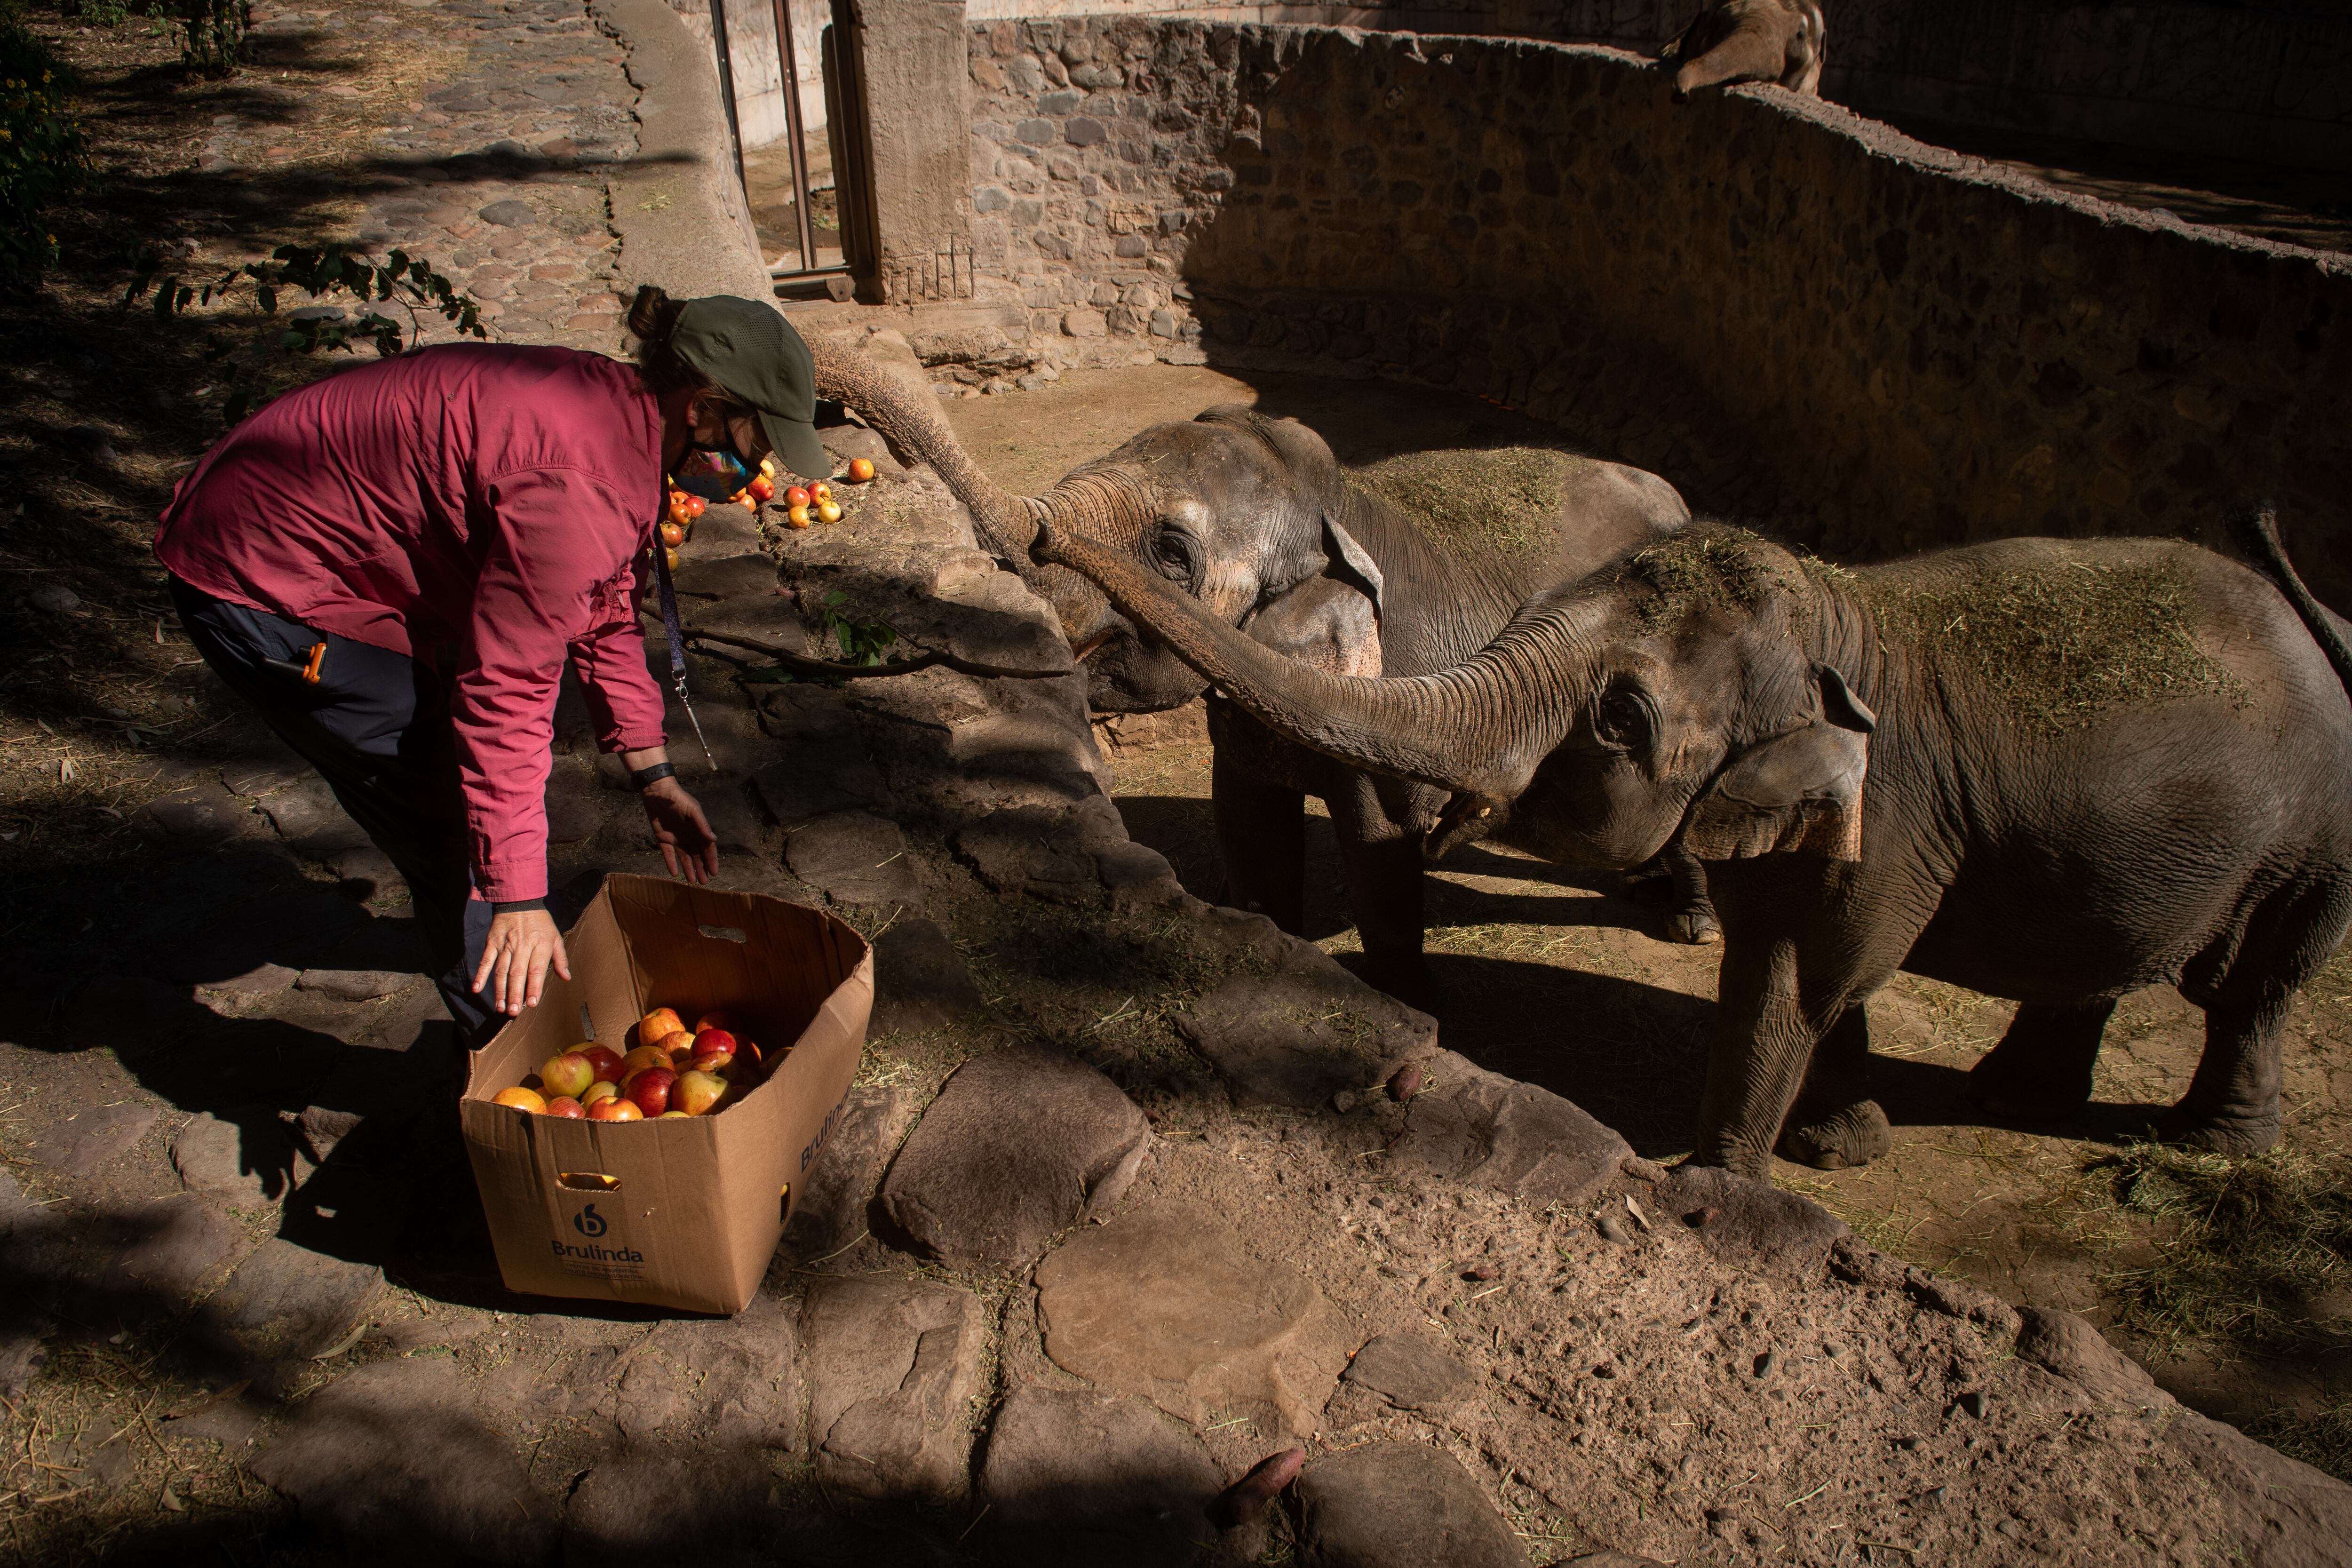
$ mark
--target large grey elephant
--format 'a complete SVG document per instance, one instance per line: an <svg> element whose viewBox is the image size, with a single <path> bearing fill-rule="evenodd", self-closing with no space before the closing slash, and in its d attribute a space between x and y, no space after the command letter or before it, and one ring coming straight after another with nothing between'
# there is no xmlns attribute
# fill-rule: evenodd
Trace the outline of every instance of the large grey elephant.
<svg viewBox="0 0 2352 1568"><path fill-rule="evenodd" d="M1236 703L1297 742L1356 767L1450 793L1433 848L1485 834L1574 866L1632 867L1678 836L1706 865L1725 937L1719 997L1694 1159L1762 1176L1772 1151L1828 1168L1867 1162L1888 1147L1887 1121L1867 1094L1865 1001L1900 968L2020 1002L2010 1031L1973 1070L1979 1100L1999 1115L2059 1116L2086 1103L2102 1029L2120 995L2170 983L2206 1012L2207 1046L2189 1091L2160 1122L2170 1138L2233 1154L2267 1149L2279 1133L2278 1031L2295 991L2336 949L2352 915L2352 664L2344 623L2314 603L2263 527L2275 579L2181 541L2014 539L1852 572L1825 566L1738 530L1697 528L1536 598L1475 658L1419 678L1365 682L1282 660L1086 537L1049 529L1035 544L1037 559L1082 570Z"/></svg>
<svg viewBox="0 0 2352 1568"><path fill-rule="evenodd" d="M1673 95L1678 103L1698 88L1748 82L1773 82L1800 93L1817 96L1825 54L1826 26L1818 0L1723 0L1706 6L1661 57L1661 64L1675 70Z"/></svg>
<svg viewBox="0 0 2352 1568"><path fill-rule="evenodd" d="M1640 469L1553 453L1512 452L1519 482L1551 498L1549 516L1513 531L1438 536L1415 522L1412 468L1349 474L1307 426L1232 405L1149 429L1035 497L1013 496L992 484L955 439L932 398L840 342L813 342L820 393L856 407L900 448L928 462L970 510L984 546L1019 565L1055 609L1087 672L1097 710L1144 712L1191 700L1206 683L1162 644L1143 636L1083 576L1032 564L1028 546L1041 523L1082 533L1194 597L1213 616L1280 655L1336 674L1367 678L1424 673L1470 657L1503 628L1519 602L1543 584L1574 576L1685 525L1690 512L1669 483ZM1252 718L1212 699L1213 803L1229 903L1265 913L1293 933L1304 924L1305 796L1328 804L1370 982L1411 1002L1430 999L1423 947L1423 844L1444 799L1441 792L1366 773L1275 736ZM1667 915L1669 934L1685 941L1713 940L1716 923L1696 862L1670 856L1676 901ZM1506 456L1470 458L1493 472Z"/></svg>

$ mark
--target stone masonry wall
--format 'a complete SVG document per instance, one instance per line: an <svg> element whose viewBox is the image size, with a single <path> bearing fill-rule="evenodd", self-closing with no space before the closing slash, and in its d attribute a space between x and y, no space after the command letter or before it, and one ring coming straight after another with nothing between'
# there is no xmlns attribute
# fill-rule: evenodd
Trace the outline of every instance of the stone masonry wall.
<svg viewBox="0 0 2352 1568"><path fill-rule="evenodd" d="M990 24L973 30L976 244L1031 304L1033 333L1226 363L1416 380L1520 405L1675 481L1701 506L1760 519L1832 549L1862 554L2021 533L2208 533L2229 503L2273 494L2296 556L2325 597L2352 605L2352 539L2334 524L2352 481L2352 262L2071 196L1778 89L1745 89L1677 107L1637 58L1592 47L1122 17Z"/></svg>
<svg viewBox="0 0 2352 1568"><path fill-rule="evenodd" d="M1830 8L1831 47L1822 89L1829 99L1874 115L1911 116L2332 170L2352 170L2352 8L2326 0L2185 0L2122 5L2084 0L1842 0ZM1212 22L1326 26L1601 43L1652 55L1689 24L1703 0L1365 0L1354 5L1205 0L971 0L971 19L1146 14Z"/></svg>

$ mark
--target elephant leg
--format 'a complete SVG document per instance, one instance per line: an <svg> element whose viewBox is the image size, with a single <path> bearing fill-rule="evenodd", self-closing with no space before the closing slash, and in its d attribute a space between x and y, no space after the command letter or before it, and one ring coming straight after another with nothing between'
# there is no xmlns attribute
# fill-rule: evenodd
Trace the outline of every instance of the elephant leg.
<svg viewBox="0 0 2352 1568"><path fill-rule="evenodd" d="M1672 895L1666 910L1665 933L1669 942L1690 945L1711 945L1722 942L1721 927L1708 892L1707 876L1704 863L1691 854L1677 836L1663 851L1659 860L1672 881Z"/></svg>
<svg viewBox="0 0 2352 1568"><path fill-rule="evenodd" d="M2075 1005L2021 1004L2002 1039L1970 1071L1969 1093L1979 1106L1996 1117L2029 1121L2054 1120L2078 1112L2091 1099L2094 1066L2115 1001L2108 999Z"/></svg>
<svg viewBox="0 0 2352 1568"><path fill-rule="evenodd" d="M2292 1000L2292 992L2248 1004L2213 1004L2206 1007L2207 1043L2187 1094L2158 1121L2158 1132L2166 1141L2235 1157L2260 1153L2276 1145L2281 1131L2278 1036Z"/></svg>
<svg viewBox="0 0 2352 1568"><path fill-rule="evenodd" d="M1727 942L1718 981L1718 1003L1709 1053L1694 1163L1721 1166L1754 1179L1769 1181L1770 1153L1827 1027L1801 1006L1796 942L1784 937Z"/></svg>
<svg viewBox="0 0 2352 1568"><path fill-rule="evenodd" d="M2333 881L2282 891L2258 908L2243 931L2189 965L2181 987L2206 1013L2207 1041L2189 1090L2158 1122L2164 1139L2234 1156L2255 1154L2274 1146L2281 1131L2279 1034L2299 990L2338 947L2352 921L2352 885Z"/></svg>
<svg viewBox="0 0 2352 1568"><path fill-rule="evenodd" d="M1814 1050L1803 1084L1790 1112L1776 1152L1791 1162L1830 1170L1863 1166L1884 1155L1891 1147L1891 1129L1882 1108L1866 1095L1869 1036L1865 1004L1859 997L1852 1002Z"/></svg>
<svg viewBox="0 0 2352 1568"><path fill-rule="evenodd" d="M1303 931L1306 829L1303 792L1265 783L1230 764L1221 747L1213 765L1213 809L1224 878L1223 902L1231 907L1268 916L1282 931L1297 935Z"/></svg>
<svg viewBox="0 0 2352 1568"><path fill-rule="evenodd" d="M1367 775L1354 774L1328 798L1346 875L1350 909L1365 952L1364 980L1407 1005L1426 1010L1435 1002L1435 986L1424 957L1423 832L1397 824L1384 807Z"/></svg>

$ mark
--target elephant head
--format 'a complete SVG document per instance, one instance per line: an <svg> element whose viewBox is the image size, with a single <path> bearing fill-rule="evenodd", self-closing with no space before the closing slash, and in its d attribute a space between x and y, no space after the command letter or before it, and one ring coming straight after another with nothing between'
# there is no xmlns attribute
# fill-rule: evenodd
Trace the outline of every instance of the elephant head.
<svg viewBox="0 0 2352 1568"><path fill-rule="evenodd" d="M1678 833L1701 859L1803 851L1852 859L1859 854L1862 785L1874 717L1808 648L1819 637L1820 596L1790 552L1741 531L1706 527L1644 548L1588 577L1538 595L1475 658L1426 676L1365 680L1298 665L1204 615L1196 604L1089 540L1050 528L1039 532L1035 559L1080 571L1226 696L1281 735L1352 765L1451 792L1431 855L1509 823L1511 843L1566 864L1593 868L1631 868L1654 857Z"/></svg>
<svg viewBox="0 0 2352 1568"><path fill-rule="evenodd" d="M1014 563L1054 611L1088 677L1092 706L1102 711L1149 711L1176 706L1198 695L1205 683L1165 646L1142 637L1091 581L1061 567L1032 567L1031 544L1042 526L1094 542L1194 597L1213 616L1235 625L1264 612L1279 645L1337 670L1378 674L1377 573L1329 510L1343 489L1330 448L1304 424L1260 416L1243 405L1220 405L1191 420L1154 426L1034 496L1014 496L993 484L961 447L931 395L842 342L816 338L811 342L819 395L854 406L898 447L929 463L969 510L983 547Z"/></svg>
<svg viewBox="0 0 2352 1568"><path fill-rule="evenodd" d="M1771 82L1815 97L1825 54L1825 26L1818 0L1721 0L1702 11L1661 58L1675 68L1674 99L1680 103L1696 88L1755 81Z"/></svg>

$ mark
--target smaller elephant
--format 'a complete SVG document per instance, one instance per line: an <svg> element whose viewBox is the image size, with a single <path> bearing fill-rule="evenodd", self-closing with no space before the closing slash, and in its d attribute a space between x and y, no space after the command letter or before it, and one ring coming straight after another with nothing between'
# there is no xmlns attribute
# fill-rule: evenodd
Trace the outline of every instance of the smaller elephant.
<svg viewBox="0 0 2352 1568"><path fill-rule="evenodd" d="M1721 0L1702 11L1661 57L1661 64L1675 68L1673 99L1682 103L1696 88L1748 82L1773 82L1801 94L1819 97L1819 81L1825 57L1825 22L1818 0Z"/></svg>

